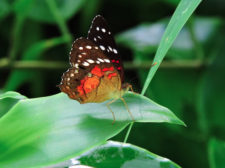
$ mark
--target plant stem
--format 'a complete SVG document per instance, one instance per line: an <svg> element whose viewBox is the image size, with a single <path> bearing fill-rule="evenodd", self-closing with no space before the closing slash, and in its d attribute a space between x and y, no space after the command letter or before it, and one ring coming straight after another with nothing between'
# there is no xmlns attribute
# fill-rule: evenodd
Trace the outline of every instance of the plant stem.
<svg viewBox="0 0 225 168"><path fill-rule="evenodd" d="M130 124L127 131L124 141L124 143L126 143L129 136L131 130L133 126L134 122L130 123Z"/></svg>
<svg viewBox="0 0 225 168"><path fill-rule="evenodd" d="M9 58L10 62L13 62L16 58L17 53L18 51L21 32L24 21L24 15L18 14L15 18L14 27L12 35L12 43L9 53Z"/></svg>
<svg viewBox="0 0 225 168"><path fill-rule="evenodd" d="M68 62L56 61L27 61L29 60L23 61L14 61L14 62L10 64L9 59L5 58L1 58L3 59L0 59L0 69L14 68L17 69L32 69L30 70L37 69L65 69L70 66L69 65ZM160 67L163 69L174 69L189 68L193 69L194 68L201 68L208 65L207 64L206 62L202 62L198 60L194 61L193 60L191 61L164 61L161 65ZM125 64L124 65L125 69L133 70L134 69L149 69L150 66L151 68L152 62L152 61L139 62L139 64L128 61L123 63Z"/></svg>
<svg viewBox="0 0 225 168"><path fill-rule="evenodd" d="M61 32L66 39L67 39L69 47L71 47L70 45L72 42L72 36L70 34L64 19L60 13L56 4L55 0L48 0L46 1L52 14L54 17L59 27Z"/></svg>

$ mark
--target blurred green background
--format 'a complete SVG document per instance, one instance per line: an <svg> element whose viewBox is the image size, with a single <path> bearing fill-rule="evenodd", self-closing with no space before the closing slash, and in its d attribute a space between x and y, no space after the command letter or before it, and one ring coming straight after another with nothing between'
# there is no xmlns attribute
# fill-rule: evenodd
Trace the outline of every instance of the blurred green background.
<svg viewBox="0 0 225 168"><path fill-rule="evenodd" d="M54 0L0 0L0 92L13 90L29 97L37 97L50 95L60 92L56 85L60 83L62 73L69 67L68 57L72 41L81 36L86 37L91 21L95 15L100 14L105 17L114 33L125 67L125 80L133 85L135 91L140 92L144 83L153 58L163 33L172 14L178 4L179 0L125 0L121 1L115 0ZM186 123L187 127L165 124L151 124L135 123L130 136L128 142L144 148L163 157L167 157L183 167L218 167L225 167L225 45L225 31L224 27L225 9L225 0L209 0L202 2L180 33L164 60L150 85L146 95L155 101L169 108L181 119ZM125 135L125 131L112 139L122 141Z"/></svg>

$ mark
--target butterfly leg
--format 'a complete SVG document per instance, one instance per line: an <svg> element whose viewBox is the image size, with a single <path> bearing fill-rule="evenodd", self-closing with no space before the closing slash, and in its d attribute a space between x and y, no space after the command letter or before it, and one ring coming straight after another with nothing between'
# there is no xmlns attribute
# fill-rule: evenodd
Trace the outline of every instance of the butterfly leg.
<svg viewBox="0 0 225 168"><path fill-rule="evenodd" d="M124 98L122 97L119 98L123 101L123 102L125 106L131 117L133 121L135 121L133 116L130 110L129 109L127 104Z"/></svg>
<svg viewBox="0 0 225 168"><path fill-rule="evenodd" d="M138 94L138 93L134 91L132 85L131 84L127 84L127 91L129 91L129 89L132 93L137 94Z"/></svg>
<svg viewBox="0 0 225 168"><path fill-rule="evenodd" d="M118 99L113 99L113 100L109 102L106 104L107 108L111 111L113 117L113 121L112 124L114 124L116 119L115 120L115 115L110 106L110 104L111 104L117 100Z"/></svg>

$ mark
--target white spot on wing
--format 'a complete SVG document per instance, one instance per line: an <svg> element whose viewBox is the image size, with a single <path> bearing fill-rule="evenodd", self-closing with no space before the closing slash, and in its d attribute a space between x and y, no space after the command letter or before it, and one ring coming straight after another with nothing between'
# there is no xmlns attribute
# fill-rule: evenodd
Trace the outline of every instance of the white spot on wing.
<svg viewBox="0 0 225 168"><path fill-rule="evenodd" d="M96 37L95 39L94 37L94 41L97 41Z"/></svg>
<svg viewBox="0 0 225 168"><path fill-rule="evenodd" d="M87 49L91 49L92 47L88 45L86 47Z"/></svg>
<svg viewBox="0 0 225 168"><path fill-rule="evenodd" d="M78 64L76 62L75 67L78 68Z"/></svg>
<svg viewBox="0 0 225 168"><path fill-rule="evenodd" d="M108 34L110 35L111 33L109 30Z"/></svg>
<svg viewBox="0 0 225 168"><path fill-rule="evenodd" d="M95 45L95 49L98 49L97 45L96 47Z"/></svg>
<svg viewBox="0 0 225 168"><path fill-rule="evenodd" d="M89 63L85 62L83 62L84 67L85 66L89 66Z"/></svg>
<svg viewBox="0 0 225 168"><path fill-rule="evenodd" d="M100 50L105 50L105 47L101 45L99 47L102 49Z"/></svg>
<svg viewBox="0 0 225 168"><path fill-rule="evenodd" d="M99 27L96 27L96 30L99 31Z"/></svg>
<svg viewBox="0 0 225 168"><path fill-rule="evenodd" d="M95 62L98 64L100 64L100 62L98 61Z"/></svg>
<svg viewBox="0 0 225 168"><path fill-rule="evenodd" d="M113 51L116 55L118 53L116 49L113 49Z"/></svg>
<svg viewBox="0 0 225 168"><path fill-rule="evenodd" d="M81 58L83 56L79 54L78 57Z"/></svg>
<svg viewBox="0 0 225 168"><path fill-rule="evenodd" d="M105 31L107 30L103 28L101 29L103 33L107 32Z"/></svg>
<svg viewBox="0 0 225 168"><path fill-rule="evenodd" d="M101 62L104 62L104 60L100 58L96 58Z"/></svg>
<svg viewBox="0 0 225 168"><path fill-rule="evenodd" d="M83 50L83 47L79 47L79 50Z"/></svg>
<svg viewBox="0 0 225 168"><path fill-rule="evenodd" d="M97 36L97 38L102 39L100 36Z"/></svg>
<svg viewBox="0 0 225 168"><path fill-rule="evenodd" d="M110 60L108 59L104 59L105 62L110 63Z"/></svg>
<svg viewBox="0 0 225 168"><path fill-rule="evenodd" d="M111 47L109 45L108 47L110 51L113 51Z"/></svg>
<svg viewBox="0 0 225 168"><path fill-rule="evenodd" d="M94 63L94 60L90 59L85 60L90 63Z"/></svg>

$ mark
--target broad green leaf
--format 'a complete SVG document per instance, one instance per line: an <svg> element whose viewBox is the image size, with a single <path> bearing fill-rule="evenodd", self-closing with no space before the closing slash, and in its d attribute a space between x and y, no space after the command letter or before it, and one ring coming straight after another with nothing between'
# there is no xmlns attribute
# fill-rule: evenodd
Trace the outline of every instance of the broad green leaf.
<svg viewBox="0 0 225 168"><path fill-rule="evenodd" d="M123 143L112 141L108 141L108 142L100 146L96 147L85 153L73 159L71 159L72 163L78 163L81 165L87 165L92 167L103 168L116 168L114 167L123 168L176 168L181 168L178 165L166 158L161 157L146 150L142 148L135 146L131 144ZM65 162L65 165L69 163L70 162ZM72 165L67 165L70 166Z"/></svg>
<svg viewBox="0 0 225 168"><path fill-rule="evenodd" d="M142 94L144 94L146 91L153 77L161 63L167 52L173 43L175 39L184 25L187 21L188 19L197 7L201 1L202 0L181 0L169 23L161 40L154 59L152 63L156 63L156 65L152 67L149 71L147 78L142 90Z"/></svg>
<svg viewBox="0 0 225 168"><path fill-rule="evenodd" d="M20 99L25 99L26 97L16 92L10 91L0 94L0 100L7 98Z"/></svg>
<svg viewBox="0 0 225 168"><path fill-rule="evenodd" d="M106 105L107 101L102 103L79 104L77 101L69 99L67 95L62 93L52 96L33 99L27 99L19 101L0 121L0 151L5 151L0 153L0 167L23 167L42 166L56 163L77 156L93 147L103 143L108 139L114 136L127 126L132 120L123 103L119 100L112 104L111 107L116 116L116 120L115 124L112 124L112 115ZM127 93L124 96L130 110L134 117L136 122L165 122L183 125L185 124L175 116L170 110L157 104L145 97L137 94Z"/></svg>
<svg viewBox="0 0 225 168"><path fill-rule="evenodd" d="M139 51L147 54L155 52L165 30L169 19L165 19L155 23L147 23L139 25L131 29L121 33L117 37L117 42L133 50ZM191 36L190 29L188 26L185 26L179 34L167 54L170 57L183 59L188 58L194 58L196 57L194 53L195 51L195 44ZM195 17L192 21L193 32L197 41L202 45L206 43L218 29L221 24L221 20L216 18L211 18Z"/></svg>
<svg viewBox="0 0 225 168"><path fill-rule="evenodd" d="M208 153L210 168L220 168L225 167L225 141L223 141L216 139L214 139L214 138L210 140L208 144Z"/></svg>
<svg viewBox="0 0 225 168"><path fill-rule="evenodd" d="M18 101L26 98L25 96L21 95L20 94L16 92L10 92L12 91L0 94L0 118L10 110Z"/></svg>

